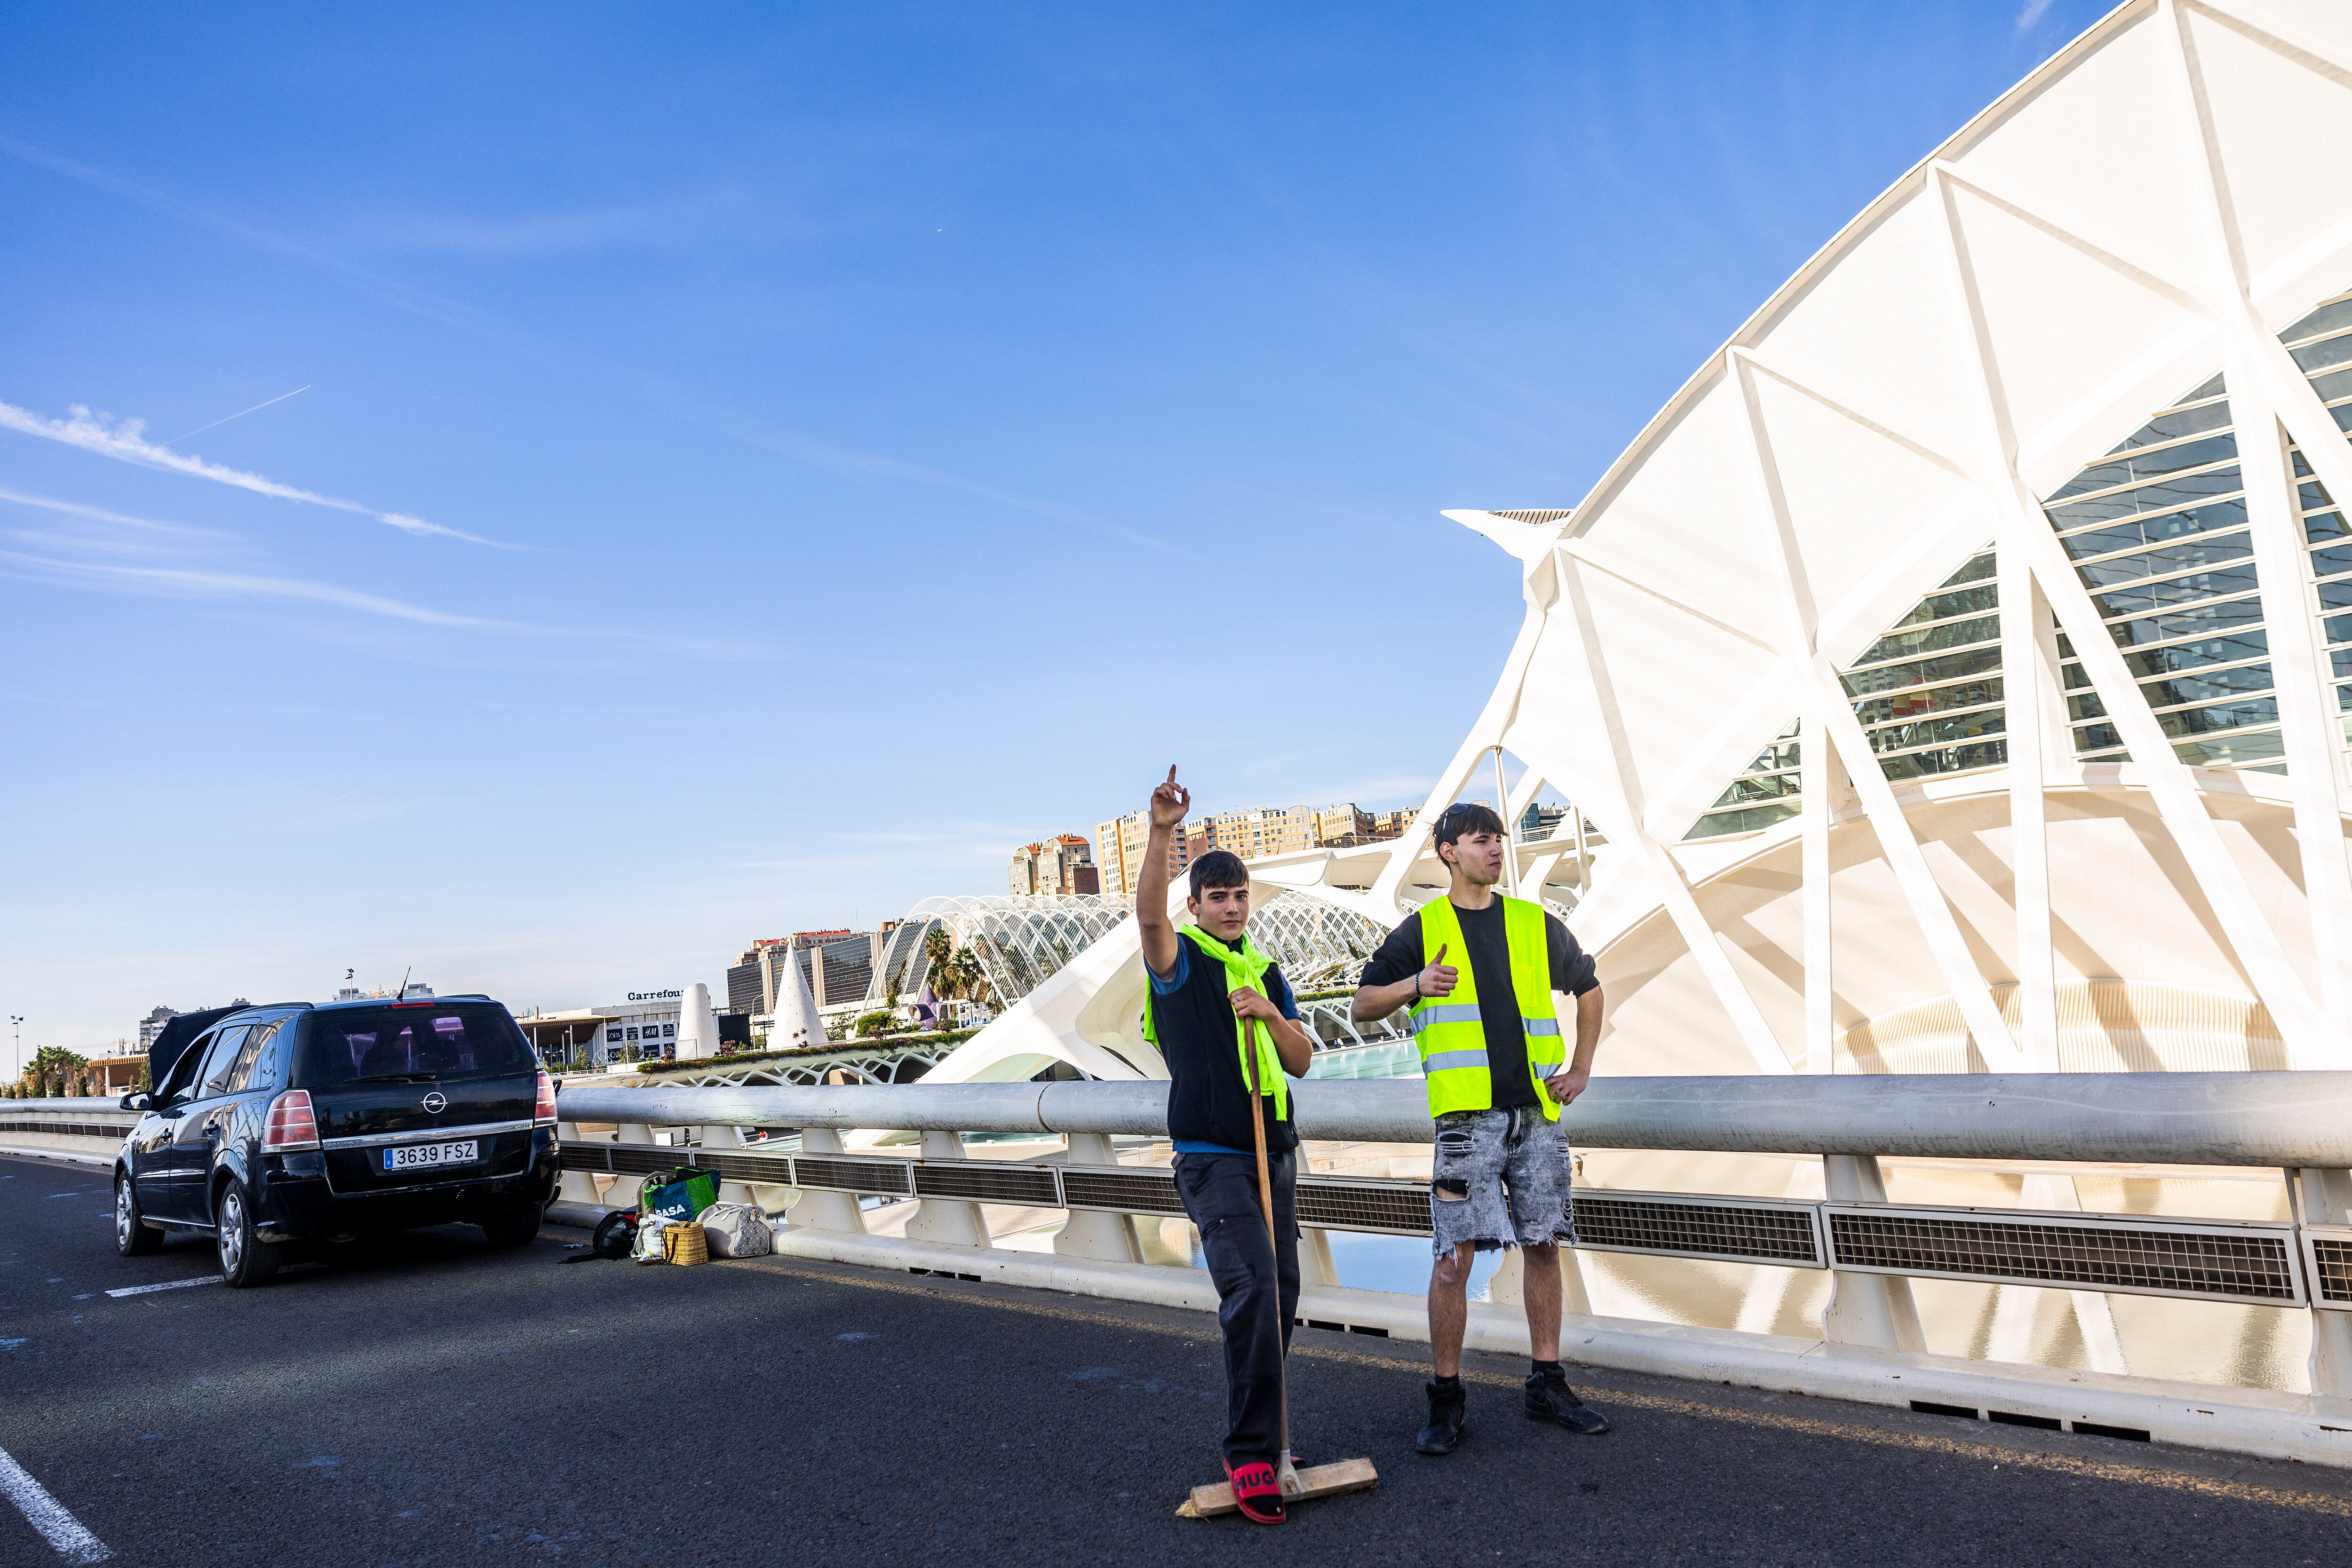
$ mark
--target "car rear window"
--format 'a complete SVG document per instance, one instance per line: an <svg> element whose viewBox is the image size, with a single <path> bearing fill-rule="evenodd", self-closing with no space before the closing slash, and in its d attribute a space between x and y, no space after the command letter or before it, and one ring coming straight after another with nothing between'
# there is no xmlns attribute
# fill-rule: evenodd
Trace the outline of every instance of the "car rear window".
<svg viewBox="0 0 2352 1568"><path fill-rule="evenodd" d="M358 1079L428 1073L439 1078L529 1071L535 1066L534 1057L520 1029L502 1007L482 1002L320 1010L306 1017L300 1048L300 1084L307 1088L327 1087Z"/></svg>

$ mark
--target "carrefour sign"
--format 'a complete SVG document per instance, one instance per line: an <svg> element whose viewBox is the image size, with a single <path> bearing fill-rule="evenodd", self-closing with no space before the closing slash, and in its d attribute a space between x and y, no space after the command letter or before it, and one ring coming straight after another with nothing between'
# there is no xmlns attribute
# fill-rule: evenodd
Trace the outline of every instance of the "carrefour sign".
<svg viewBox="0 0 2352 1568"><path fill-rule="evenodd" d="M646 992L628 992L626 999L631 1002L656 1000L677 999L682 997L682 992L677 988Z"/></svg>

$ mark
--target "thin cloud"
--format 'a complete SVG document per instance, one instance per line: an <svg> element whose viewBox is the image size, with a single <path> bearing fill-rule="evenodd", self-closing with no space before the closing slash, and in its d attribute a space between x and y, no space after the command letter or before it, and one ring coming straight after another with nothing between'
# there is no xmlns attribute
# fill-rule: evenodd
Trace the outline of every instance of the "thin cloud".
<svg viewBox="0 0 2352 1568"><path fill-rule="evenodd" d="M268 497L326 507L366 517L415 535L441 537L501 549L517 548L400 513L380 511L358 503L282 484L260 476L175 452L144 439L144 421L133 419L116 422L80 404L72 405L68 420L53 419L0 402L0 426L121 461L230 486Z"/></svg>
<svg viewBox="0 0 2352 1568"><path fill-rule="evenodd" d="M751 662L775 659L775 651L757 645L692 642L598 628L583 628L467 615L314 580L176 568L135 567L80 561L0 549L0 574L28 580L68 581L94 589L158 597L314 603L414 624L555 641L609 643L707 659Z"/></svg>
<svg viewBox="0 0 2352 1568"><path fill-rule="evenodd" d="M2055 0L2027 0L2016 19L2016 31L2022 33L2033 27L2050 9Z"/></svg>
<svg viewBox="0 0 2352 1568"><path fill-rule="evenodd" d="M48 510L92 521L198 538L224 538L233 537L215 530L131 516L82 504L17 491L0 486L0 501Z"/></svg>

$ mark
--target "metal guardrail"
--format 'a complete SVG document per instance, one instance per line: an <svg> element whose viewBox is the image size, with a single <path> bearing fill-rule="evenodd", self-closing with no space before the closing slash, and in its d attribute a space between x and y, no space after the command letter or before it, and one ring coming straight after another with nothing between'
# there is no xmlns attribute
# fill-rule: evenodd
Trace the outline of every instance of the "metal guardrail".
<svg viewBox="0 0 2352 1568"><path fill-rule="evenodd" d="M2352 1308L2352 1231L2327 1240L2329 1265L2343 1276L2336 1297L2304 1286L2303 1272L2320 1266L2298 1256L2295 1226L2272 1223L2111 1218L2068 1212L1818 1202L1584 1188L1569 1205L1580 1249L1903 1276L2050 1286L2294 1307L2315 1304ZM1171 1217L1184 1214L1171 1172L1153 1167L911 1159L866 1155L714 1153L686 1145L631 1145L566 1139L561 1148L565 1171L640 1176L688 1162L733 1182L897 1198L935 1198L1034 1207ZM1300 1224L1322 1229L1421 1237L1432 1234L1427 1181L1307 1175L1296 1180Z"/></svg>
<svg viewBox="0 0 2352 1568"><path fill-rule="evenodd" d="M2352 1168L2352 1071L2200 1073L1871 1075L1598 1079L1561 1118L1576 1146L1689 1151L2330 1168ZM687 1124L1166 1135L1164 1082L998 1084L674 1089L565 1084L559 1102L566 1119ZM1433 1132L1418 1080L1308 1080L1290 1086L1297 1127L1306 1139L1423 1143Z"/></svg>

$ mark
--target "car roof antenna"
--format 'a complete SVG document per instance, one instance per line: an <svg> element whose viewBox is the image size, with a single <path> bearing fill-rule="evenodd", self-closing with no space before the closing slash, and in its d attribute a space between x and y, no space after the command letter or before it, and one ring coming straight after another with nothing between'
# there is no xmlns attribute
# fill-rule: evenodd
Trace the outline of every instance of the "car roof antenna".
<svg viewBox="0 0 2352 1568"><path fill-rule="evenodd" d="M406 992L409 977L413 971L413 964L404 969L403 979L400 988L395 997L395 1000L406 1000Z"/></svg>

